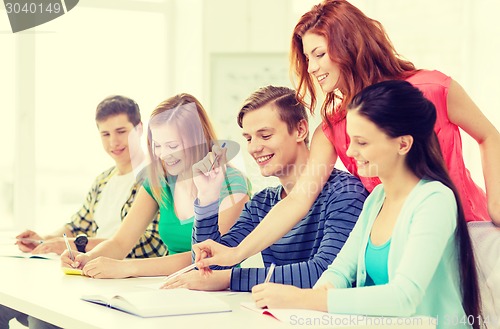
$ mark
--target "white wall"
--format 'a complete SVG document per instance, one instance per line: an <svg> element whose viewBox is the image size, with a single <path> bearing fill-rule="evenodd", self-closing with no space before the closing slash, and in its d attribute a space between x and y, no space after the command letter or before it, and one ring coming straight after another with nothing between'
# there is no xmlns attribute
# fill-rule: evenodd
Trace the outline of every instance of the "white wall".
<svg viewBox="0 0 500 329"><path fill-rule="evenodd" d="M497 60L500 49L500 25L495 22L500 13L500 2L495 0L404 0L351 1L368 15L382 23L399 53L416 64L418 68L437 69L449 75L461 84L495 126L500 128L500 116L494 97L499 81L500 67ZM317 1L290 0L260 1L250 0L210 0L205 2L204 45L207 61L221 53L228 54L255 54L253 55L288 53L291 32L301 14L310 9ZM466 163L477 183L484 187L478 146L468 135L464 134L464 154ZM261 178L247 157L245 163L250 175L259 188L269 184L270 180ZM217 118L218 112L223 111L232 118L238 109L230 106L222 108L211 108ZM206 77L205 92L210 97L214 96L210 89L214 81ZM210 65L205 65L205 76L210 75ZM312 120L311 129L315 128L318 118ZM247 95L254 89L249 81ZM235 105L228 96L227 104ZM238 136L239 132L234 130L232 137ZM339 161L338 166L343 167Z"/></svg>
<svg viewBox="0 0 500 329"><path fill-rule="evenodd" d="M306 0L176 0L156 1L140 0L82 0L79 5L65 16L29 31L12 35L4 9L0 8L0 85L2 92L1 116L4 124L0 132L3 148L0 167L0 228L15 225L18 229L34 225L47 229L61 223L77 209L94 176L112 163L101 149L93 120L93 111L100 100L109 94L121 93L136 99L142 109L145 123L153 107L164 99L178 92L189 92L198 97L210 112L220 137L235 139L244 144L235 120L238 107L247 95L262 84L288 84L287 57L292 29L298 18L317 1ZM495 126L500 128L500 117L495 97L499 85L500 68L498 64L500 26L496 20L500 15L500 2L496 0L358 0L352 2L372 17L381 21L399 52L420 67L441 70L461 83ZM476 144L464 137L466 162L477 182L482 185L480 158ZM243 149L242 156L235 161L248 172L257 190L276 181L262 179ZM15 206L15 223L9 219ZM311 125L313 130L318 121L317 117Z"/></svg>

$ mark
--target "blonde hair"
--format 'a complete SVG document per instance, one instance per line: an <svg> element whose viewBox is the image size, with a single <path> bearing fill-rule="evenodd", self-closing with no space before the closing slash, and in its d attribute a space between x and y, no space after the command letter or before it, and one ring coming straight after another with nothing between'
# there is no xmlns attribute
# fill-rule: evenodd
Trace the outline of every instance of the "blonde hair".
<svg viewBox="0 0 500 329"><path fill-rule="evenodd" d="M188 163L192 165L201 160L207 153L211 151L213 143L216 141L216 135L205 110L199 101L193 95L182 93L169 98L158 105L152 113L149 123L147 136L148 146L148 151L151 161L151 166L149 174L149 179L152 193L159 205L164 205L166 192L162 187L163 183L168 185L168 173L165 169L163 162L155 153L152 137L151 128L166 124L173 125L176 127L181 139L184 150L189 150L186 154Z"/></svg>

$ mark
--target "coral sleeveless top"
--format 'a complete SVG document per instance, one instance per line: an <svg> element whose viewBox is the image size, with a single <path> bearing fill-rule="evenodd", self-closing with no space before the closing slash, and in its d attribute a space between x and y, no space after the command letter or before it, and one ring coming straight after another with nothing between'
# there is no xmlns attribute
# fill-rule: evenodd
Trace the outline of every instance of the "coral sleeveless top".
<svg viewBox="0 0 500 329"><path fill-rule="evenodd" d="M451 82L451 78L438 71L431 71L421 70L406 80L423 92L424 96L434 103L437 111L437 118L435 126L435 130L441 147L444 159L450 175L459 192L467 221L490 221L487 206L486 194L479 186L474 183L468 170L465 166L462 153L462 142L458 126L450 121L447 114L447 96L449 87ZM322 129L329 141L333 144L339 157L348 171L359 177L367 189L371 192L375 186L381 182L378 178L367 178L358 176L356 162L351 158L346 155L347 148L349 144L349 138L346 132L346 120L345 119L335 124L330 128L326 122L323 122Z"/></svg>

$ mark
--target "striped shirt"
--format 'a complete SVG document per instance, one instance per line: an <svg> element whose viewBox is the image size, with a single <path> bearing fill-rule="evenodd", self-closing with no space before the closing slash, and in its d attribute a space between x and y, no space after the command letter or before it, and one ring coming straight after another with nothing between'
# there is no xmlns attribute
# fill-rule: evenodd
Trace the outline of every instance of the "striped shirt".
<svg viewBox="0 0 500 329"><path fill-rule="evenodd" d="M364 201L368 194L359 179L346 172L335 169L332 173L320 194L305 217L283 237L275 243L261 252L265 268L232 268L230 289L236 291L251 291L253 286L263 282L271 262L277 266L270 281L304 288L311 288L322 274L333 261L345 242L355 224L363 206ZM212 239L224 245L232 247L237 246L263 219L275 204L281 200L282 186L267 188L255 195L245 206L238 220L228 233L221 237L217 224L217 216L218 206L216 202L201 208L195 201L195 220L193 234L193 243L197 243L208 239Z"/></svg>
<svg viewBox="0 0 500 329"><path fill-rule="evenodd" d="M84 203L79 211L73 215L70 222L65 225L72 232L74 236L83 233L90 237L94 237L98 229L98 225L94 219L94 212L99 203L102 193L111 177L117 173L116 167L112 167L102 173L95 179ZM127 257L132 258L143 258L148 257L163 256L166 251L166 247L160 238L158 230L158 215L148 227ZM132 187L128 198L121 210L121 220L123 221L131 207L138 189L142 186L144 171L138 175L137 181ZM100 204L101 208L106 205Z"/></svg>

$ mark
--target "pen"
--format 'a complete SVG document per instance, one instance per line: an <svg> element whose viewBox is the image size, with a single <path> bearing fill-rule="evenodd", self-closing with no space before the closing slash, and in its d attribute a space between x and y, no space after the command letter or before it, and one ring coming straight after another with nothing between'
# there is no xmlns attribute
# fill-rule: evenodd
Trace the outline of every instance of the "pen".
<svg viewBox="0 0 500 329"><path fill-rule="evenodd" d="M194 263L190 265L168 276L163 280L165 282L170 280L174 278L192 270L196 267L196 264Z"/></svg>
<svg viewBox="0 0 500 329"><path fill-rule="evenodd" d="M276 263L272 263L270 266L269 270L265 279L264 283L266 283L270 282L271 277L274 271L276 265L274 264Z"/></svg>
<svg viewBox="0 0 500 329"><path fill-rule="evenodd" d="M17 238L18 241L29 243L37 244L41 244L45 241L41 240L34 239L28 238Z"/></svg>
<svg viewBox="0 0 500 329"><path fill-rule="evenodd" d="M219 160L220 156L220 154L216 156L209 170L207 171L209 172L213 170L215 163ZM224 148L226 144L225 141L221 146L221 148Z"/></svg>
<svg viewBox="0 0 500 329"><path fill-rule="evenodd" d="M65 233L63 233L63 237L69 254L70 259L73 261L75 260L71 250L70 245L68 241L67 237Z"/></svg>

